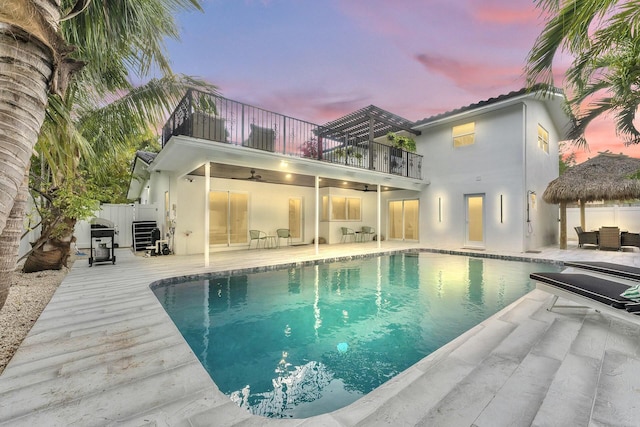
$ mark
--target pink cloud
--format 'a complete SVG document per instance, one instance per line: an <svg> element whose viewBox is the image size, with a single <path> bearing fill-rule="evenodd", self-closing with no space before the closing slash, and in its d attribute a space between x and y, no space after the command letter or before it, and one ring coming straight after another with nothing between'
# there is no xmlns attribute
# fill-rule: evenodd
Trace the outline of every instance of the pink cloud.
<svg viewBox="0 0 640 427"><path fill-rule="evenodd" d="M539 13L532 2L525 2L521 3L515 2L489 2L483 1L482 4L472 10L472 14L475 20L482 23L499 24L516 24L535 25Z"/></svg>
<svg viewBox="0 0 640 427"><path fill-rule="evenodd" d="M501 66L495 63L487 63L458 60L447 56L435 54L426 54L425 53L415 55L415 59L428 71L441 75L454 82L457 87L468 91L486 93L498 88L498 94L503 92L524 86L524 80L522 76L522 68L516 65Z"/></svg>

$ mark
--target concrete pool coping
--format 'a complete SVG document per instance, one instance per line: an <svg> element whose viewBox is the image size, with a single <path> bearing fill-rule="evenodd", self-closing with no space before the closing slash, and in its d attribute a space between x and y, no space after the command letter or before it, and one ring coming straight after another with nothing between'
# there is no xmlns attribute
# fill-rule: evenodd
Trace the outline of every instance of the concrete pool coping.
<svg viewBox="0 0 640 427"><path fill-rule="evenodd" d="M85 260L78 260L0 378L0 425L169 425L173 426L290 425L348 426L355 425L548 425L588 424L631 425L636 418L639 392L629 379L640 375L639 327L587 310L552 313L543 309L549 295L539 291L531 292L354 403L333 413L306 419L276 420L253 416L236 406L218 390L149 288L150 284L163 278L253 267L264 267L292 259L298 262L399 250L424 249L420 245L385 242L380 250L375 243L322 246L319 257L308 247L213 253L211 268L202 267L202 256L144 258L133 255L129 249L118 249L116 266L106 265L89 268ZM637 254L584 250L561 251L549 248L538 254L474 254L492 257L517 257L535 260L598 260L640 265ZM437 252L463 252L455 249Z"/></svg>

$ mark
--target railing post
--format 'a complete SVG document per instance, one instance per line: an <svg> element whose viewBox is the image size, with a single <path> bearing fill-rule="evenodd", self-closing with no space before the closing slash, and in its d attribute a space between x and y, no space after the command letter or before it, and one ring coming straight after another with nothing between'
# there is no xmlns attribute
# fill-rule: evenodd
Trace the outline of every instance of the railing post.
<svg viewBox="0 0 640 427"><path fill-rule="evenodd" d="M245 130L244 121L245 123L245 106L246 105L242 104L241 109L241 138L240 145L243 145L245 140L244 134Z"/></svg>
<svg viewBox="0 0 640 427"><path fill-rule="evenodd" d="M283 135L283 141L282 154L286 154L286 116L283 116L283 127L282 131Z"/></svg>

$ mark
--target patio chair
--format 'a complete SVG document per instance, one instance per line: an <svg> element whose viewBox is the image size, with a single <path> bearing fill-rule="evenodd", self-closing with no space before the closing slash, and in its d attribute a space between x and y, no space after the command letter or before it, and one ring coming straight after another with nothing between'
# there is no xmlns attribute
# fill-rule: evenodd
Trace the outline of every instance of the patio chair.
<svg viewBox="0 0 640 427"><path fill-rule="evenodd" d="M578 235L578 241L579 247L583 247L585 244L598 246L599 243L598 238L598 231L593 231L587 232L583 231L582 227L574 227Z"/></svg>
<svg viewBox="0 0 640 427"><path fill-rule="evenodd" d="M621 232L621 246L632 247L640 247L640 234L636 233L623 232L622 234Z"/></svg>
<svg viewBox="0 0 640 427"><path fill-rule="evenodd" d="M228 142L228 132L226 129L224 119L198 112L193 115L193 137L222 142Z"/></svg>
<svg viewBox="0 0 640 427"><path fill-rule="evenodd" d="M280 239L287 239L287 246L291 245L291 237L290 230L288 229L277 229L276 233L277 235L277 245L276 245L279 249L280 245Z"/></svg>
<svg viewBox="0 0 640 427"><path fill-rule="evenodd" d="M256 249L258 249L260 245L260 242L262 242L264 248L266 243L267 235L265 232L258 230L249 230L250 239L249 244L249 249L251 249L251 245L253 241L256 241Z"/></svg>
<svg viewBox="0 0 640 427"><path fill-rule="evenodd" d="M620 296L631 287L630 285L585 274L561 273L531 273L530 278L536 281L536 288L552 294L553 298L547 308L548 312L555 308L565 308L569 309L582 308L590 308L640 325L640 312L636 310L639 304L631 299ZM559 296L582 305L556 305Z"/></svg>
<svg viewBox="0 0 640 427"><path fill-rule="evenodd" d="M621 248L620 231L618 227L601 227L599 231L598 241L599 245L599 249L614 250L618 251Z"/></svg>
<svg viewBox="0 0 640 427"><path fill-rule="evenodd" d="M362 236L363 240L371 240L372 237L375 233L375 231L373 227L367 226L362 226L361 229Z"/></svg>
<svg viewBox="0 0 640 427"><path fill-rule="evenodd" d="M341 232L342 236L341 239L341 243L346 243L347 239L351 239L352 242L355 241L355 233L353 229L345 227L341 227Z"/></svg>
<svg viewBox="0 0 640 427"><path fill-rule="evenodd" d="M269 128L265 128L250 124L250 133L247 141L243 145L253 148L272 152L274 151L275 133L273 129Z"/></svg>

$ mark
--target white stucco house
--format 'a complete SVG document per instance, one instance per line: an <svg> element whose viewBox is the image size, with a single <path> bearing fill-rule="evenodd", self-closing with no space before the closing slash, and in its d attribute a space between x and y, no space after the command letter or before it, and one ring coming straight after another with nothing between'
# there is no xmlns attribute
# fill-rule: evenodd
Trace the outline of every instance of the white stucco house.
<svg viewBox="0 0 640 427"><path fill-rule="evenodd" d="M163 147L159 154L137 153L128 198L159 205L157 223L165 238L168 234L175 254L204 253L207 263L210 252L249 247L249 230L260 230L273 237L280 228L291 230L292 244L333 243L343 242L342 227L360 232L362 226L374 227L376 239L416 240L426 247L524 252L558 242L557 207L544 204L540 196L549 182L558 176L558 142L564 139L570 122L563 109L563 93L521 90L413 122L371 105L321 126L216 96L189 91L163 129ZM416 153L391 146L387 136L389 132L412 137L416 143Z"/></svg>

